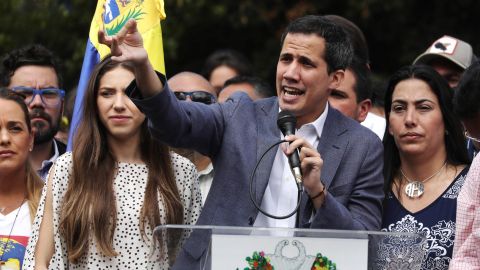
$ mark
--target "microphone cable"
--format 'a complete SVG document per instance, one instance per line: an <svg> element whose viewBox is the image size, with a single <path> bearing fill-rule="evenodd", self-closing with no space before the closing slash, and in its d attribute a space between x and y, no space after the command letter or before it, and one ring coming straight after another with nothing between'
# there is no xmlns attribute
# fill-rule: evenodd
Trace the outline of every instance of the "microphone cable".
<svg viewBox="0 0 480 270"><path fill-rule="evenodd" d="M250 178L250 198L257 210L266 216L275 219L284 219L288 218L292 216L298 211L302 197L303 193L303 185L300 183L296 183L297 187L298 194L297 197L297 204L294 210L290 213L286 215L282 216L278 216L271 214L267 212L261 208L256 201L255 195L253 191L253 183L256 172L259 165L263 159L266 154L272 149L279 144L287 142L286 140L282 140L278 142L269 147L262 155L256 164ZM296 224L300 223L299 222L298 218L299 220L298 214L297 217Z"/></svg>

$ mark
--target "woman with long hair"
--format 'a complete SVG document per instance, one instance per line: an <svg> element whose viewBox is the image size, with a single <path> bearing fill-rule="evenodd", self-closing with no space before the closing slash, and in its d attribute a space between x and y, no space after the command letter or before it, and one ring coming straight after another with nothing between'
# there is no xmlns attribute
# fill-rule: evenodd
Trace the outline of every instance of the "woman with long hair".
<svg viewBox="0 0 480 270"><path fill-rule="evenodd" d="M29 155L33 145L34 139L27 107L22 97L12 91L5 88L0 88L0 270L4 266L10 269L21 269L25 251L30 234L34 216L36 212L44 184L30 164Z"/></svg>
<svg viewBox="0 0 480 270"><path fill-rule="evenodd" d="M421 269L447 269L451 259L454 241L457 197L465 179L468 169L468 160L461 124L452 111L452 91L445 80L429 66L406 66L396 72L390 80L386 91L385 106L387 125L384 140L384 152L385 158L384 169L386 196L384 203L383 230L419 233L425 235L427 244L425 257ZM408 242L405 247L393 247L399 250L408 250Z"/></svg>
<svg viewBox="0 0 480 270"><path fill-rule="evenodd" d="M85 94L82 120L76 132L73 145L73 151L59 158L50 173L37 216L36 223L39 233L32 236L27 253L25 267L30 270L35 264L35 269L127 269L134 266L139 269L164 269L168 263L166 254L162 252L153 233L155 227L162 224L194 224L199 214L201 203L201 198L196 181L196 171L194 165L184 158L169 151L168 147L152 137L149 133L145 116L125 94L125 90L132 80L142 81L135 63L127 61L121 62L112 61L112 57L106 57L93 71Z"/></svg>

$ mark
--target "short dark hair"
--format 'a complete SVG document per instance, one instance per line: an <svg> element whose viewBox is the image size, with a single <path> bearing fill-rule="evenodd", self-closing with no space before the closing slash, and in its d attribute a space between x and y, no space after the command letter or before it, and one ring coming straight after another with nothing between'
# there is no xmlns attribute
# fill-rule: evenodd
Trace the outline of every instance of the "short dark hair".
<svg viewBox="0 0 480 270"><path fill-rule="evenodd" d="M250 76L236 76L227 80L225 83L223 87L224 88L230 85L237 84L246 83L252 85L256 94L261 98L265 98L269 97L273 95L273 91L269 84L265 81L258 77Z"/></svg>
<svg viewBox="0 0 480 270"><path fill-rule="evenodd" d="M4 86L8 86L12 77L17 69L23 66L31 65L40 66L46 66L51 67L55 70L58 81L59 87L62 88L63 86L63 79L61 73L61 68L62 66L58 58L49 50L43 46L39 44L32 44L21 48L13 50L9 53L5 54L2 60L0 68L0 85Z"/></svg>
<svg viewBox="0 0 480 270"><path fill-rule="evenodd" d="M374 106L378 106L383 108L384 106L385 93L387 84L387 79L382 76L378 74L376 74L371 76L371 84L372 98L372 102Z"/></svg>
<svg viewBox="0 0 480 270"><path fill-rule="evenodd" d="M357 99L357 103L367 99L372 99L372 91L370 78L371 76L371 71L363 61L356 57L354 59L348 68L352 72L355 77L355 81L354 90L356 94Z"/></svg>
<svg viewBox="0 0 480 270"><path fill-rule="evenodd" d="M356 24L344 17L336 15L330 14L332 15L325 15L324 17L336 24L342 27L349 37L353 47L355 57L357 57L359 61L363 63L364 65L368 65L370 61L369 58L369 51L367 42L365 37L362 31Z"/></svg>
<svg viewBox="0 0 480 270"><path fill-rule="evenodd" d="M238 51L231 49L221 49L212 53L206 60L203 68L201 74L208 80L210 80L211 73L218 67L224 65L229 67L235 70L238 75L251 75L251 65L247 58L243 54Z"/></svg>
<svg viewBox="0 0 480 270"><path fill-rule="evenodd" d="M351 63L353 56L353 48L349 39L345 31L339 26L322 16L314 15L308 15L299 18L293 21L288 25L281 38L281 46L283 47L284 41L288 33L297 34L314 34L324 39L326 48L324 58L327 64L327 71L329 74L337 70L345 70Z"/></svg>
<svg viewBox="0 0 480 270"><path fill-rule="evenodd" d="M425 65L412 65L406 66L398 70L390 79L386 90L385 101L386 129L384 137L384 164L385 192L390 191L391 186L394 176L398 173L398 169L400 165L399 151L392 135L388 132L390 123L389 119L392 102L392 98L395 87L402 81L414 78L421 80L427 84L438 99L441 112L446 131L449 135L445 137L445 144L448 163L453 165L468 164L469 160L466 149L464 136L462 132L462 128L459 118L453 113L452 106L452 92L445 79L438 74L432 67Z"/></svg>
<svg viewBox="0 0 480 270"><path fill-rule="evenodd" d="M453 103L455 113L462 119L467 119L475 117L480 114L480 62L475 62L465 70L455 91Z"/></svg>

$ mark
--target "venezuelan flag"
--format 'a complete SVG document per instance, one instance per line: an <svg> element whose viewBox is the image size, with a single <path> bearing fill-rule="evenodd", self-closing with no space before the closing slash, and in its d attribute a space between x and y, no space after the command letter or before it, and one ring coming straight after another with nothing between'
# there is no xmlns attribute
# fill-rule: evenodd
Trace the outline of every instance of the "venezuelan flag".
<svg viewBox="0 0 480 270"><path fill-rule="evenodd" d="M137 21L138 30L142 34L144 46L148 53L149 59L155 70L165 74L162 34L161 29L160 21L166 18L163 0L98 0L96 10L91 23L83 64L77 91L68 142L68 151L72 149L73 138L77 125L81 120L82 102L88 83L91 72L96 64L107 55L110 53L109 47L99 43L98 38L98 31L103 28L107 35L114 35L120 30L127 21L133 18Z"/></svg>

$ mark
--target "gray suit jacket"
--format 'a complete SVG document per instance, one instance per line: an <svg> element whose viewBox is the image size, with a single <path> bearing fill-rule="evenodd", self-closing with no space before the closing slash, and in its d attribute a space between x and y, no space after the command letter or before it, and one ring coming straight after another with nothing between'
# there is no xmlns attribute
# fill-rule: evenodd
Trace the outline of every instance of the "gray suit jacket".
<svg viewBox="0 0 480 270"><path fill-rule="evenodd" d="M280 140L280 132L276 124L279 109L277 97L274 97L253 102L245 93L236 94L224 104L214 104L209 106L199 103L179 102L166 85L163 92L147 99L132 99L137 106L147 115L151 131L154 136L174 147L191 148L212 158L215 171L215 176L208 196L197 225L253 226L258 212L250 200L249 191L250 175L257 161L267 148ZM308 196L304 194L301 204L299 227L310 228L360 230L379 230L381 223L383 188L383 147L378 137L369 130L330 107L319 143L318 150L324 161L321 176L328 192L325 202L321 208L315 211ZM184 246L176 262L176 269L198 269L201 260L209 244L209 233L194 232ZM257 202L261 203L268 181L276 152L274 148L267 155L259 166L255 177L254 188Z"/></svg>

